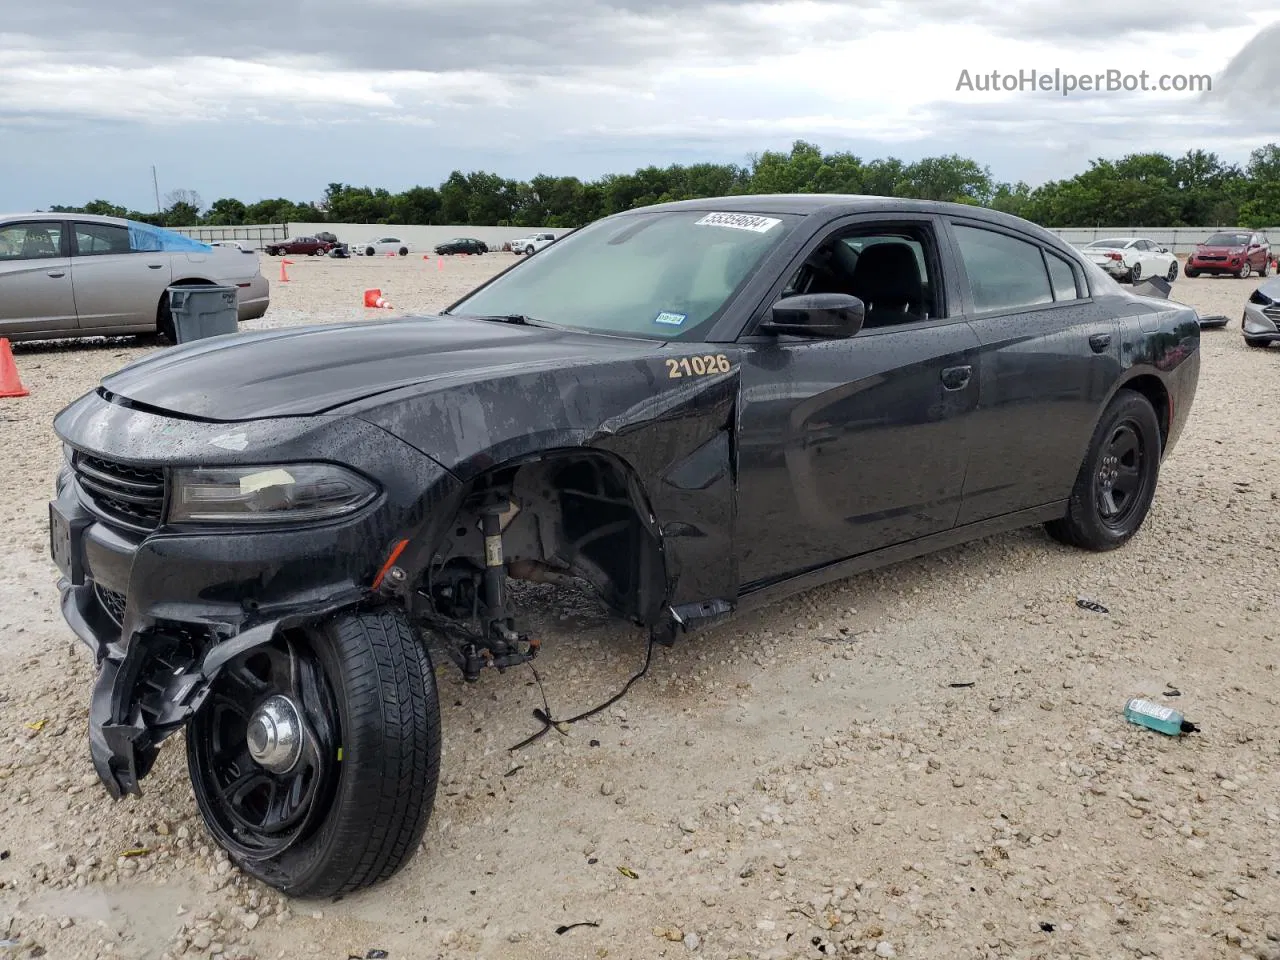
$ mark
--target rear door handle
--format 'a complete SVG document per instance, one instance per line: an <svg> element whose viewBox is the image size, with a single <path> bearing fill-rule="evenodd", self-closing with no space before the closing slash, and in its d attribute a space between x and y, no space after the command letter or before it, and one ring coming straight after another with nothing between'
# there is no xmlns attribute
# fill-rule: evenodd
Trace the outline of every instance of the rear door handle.
<svg viewBox="0 0 1280 960"><path fill-rule="evenodd" d="M960 390L967 386L970 381L972 373L972 367L967 365L942 369L941 377L944 388L948 390Z"/></svg>
<svg viewBox="0 0 1280 960"><path fill-rule="evenodd" d="M147 264L148 268L154 270L163 268L163 264Z"/></svg>
<svg viewBox="0 0 1280 960"><path fill-rule="evenodd" d="M1100 353L1106 350L1109 346L1111 342L1111 335L1106 333L1099 333L1089 336L1089 344L1094 353Z"/></svg>
<svg viewBox="0 0 1280 960"><path fill-rule="evenodd" d="M47 275L52 278L61 278L65 276L65 271L47 271Z"/></svg>

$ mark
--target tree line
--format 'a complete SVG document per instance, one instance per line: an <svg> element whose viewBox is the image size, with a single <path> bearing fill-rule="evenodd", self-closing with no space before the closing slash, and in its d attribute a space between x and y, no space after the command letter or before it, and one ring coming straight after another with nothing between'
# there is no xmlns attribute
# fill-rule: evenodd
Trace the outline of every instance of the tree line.
<svg viewBox="0 0 1280 960"><path fill-rule="evenodd" d="M455 171L438 187L415 186L397 194L381 188L330 182L321 200L309 202L275 198L250 203L223 197L206 206L194 190L174 190L159 213L136 211L99 199L80 207L52 206L50 211L121 216L161 226L229 226L299 222L430 224L572 228L609 214L661 202L715 196L778 193L849 193L959 202L998 209L1050 227L1129 226L1219 226L1264 227L1280 225L1280 144L1270 143L1253 151L1245 166L1224 162L1217 154L1194 148L1177 158L1160 153L1133 153L1116 160L1095 159L1083 173L1032 188L1024 182L995 182L988 167L954 154L905 163L893 157L866 161L848 152L824 153L818 146L798 139L788 152L770 151L751 156L745 165L710 163L646 167L629 174L609 174L594 180L541 174L525 182L501 177L497 173Z"/></svg>

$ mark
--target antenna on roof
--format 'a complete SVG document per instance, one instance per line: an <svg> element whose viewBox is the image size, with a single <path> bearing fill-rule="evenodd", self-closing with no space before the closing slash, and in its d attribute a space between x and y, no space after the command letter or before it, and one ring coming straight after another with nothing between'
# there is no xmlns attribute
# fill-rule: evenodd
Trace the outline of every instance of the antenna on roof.
<svg viewBox="0 0 1280 960"><path fill-rule="evenodd" d="M151 167L153 178L153 185L155 196L155 201L158 215L162 215L162 210L160 202L160 197L158 189L158 180L154 163Z"/></svg>

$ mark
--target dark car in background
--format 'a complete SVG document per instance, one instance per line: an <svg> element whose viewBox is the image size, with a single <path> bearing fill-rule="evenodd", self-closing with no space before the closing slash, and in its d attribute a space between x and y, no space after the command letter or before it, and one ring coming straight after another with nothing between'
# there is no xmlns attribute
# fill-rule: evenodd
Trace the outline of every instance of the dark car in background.
<svg viewBox="0 0 1280 960"><path fill-rule="evenodd" d="M1258 233L1246 230L1217 232L1196 246L1185 263L1184 272L1187 277L1194 278L1203 273L1213 275L1229 275L1243 279L1255 274L1265 277L1270 273L1271 253L1268 242Z"/></svg>
<svg viewBox="0 0 1280 960"><path fill-rule="evenodd" d="M264 246L265 253L270 256L304 255L309 256L324 256L333 244L316 236L304 236L269 243Z"/></svg>
<svg viewBox="0 0 1280 960"><path fill-rule="evenodd" d="M434 252L438 255L467 254L483 254L488 252L488 246L482 241L472 238L456 238L434 246Z"/></svg>
<svg viewBox="0 0 1280 960"><path fill-rule="evenodd" d="M974 206L870 197L738 196L654 205L598 220L517 263L435 316L258 331L156 352L113 373L55 417L65 456L50 509L50 548L60 572L61 612L98 664L88 723L91 760L111 796L137 793L163 739L183 729L194 797L211 835L243 870L294 896L333 896L387 879L418 849L435 797L441 759L440 712L432 649L445 652L468 680L530 662L541 646L520 629L528 593L509 589L508 580L580 581L616 615L664 645L730 615L848 575L996 533L1041 523L1056 541L1093 552L1120 548L1140 529L1155 496L1161 465L1187 424L1198 382L1201 331L1193 308L1128 292L1076 250L1030 222Z"/></svg>

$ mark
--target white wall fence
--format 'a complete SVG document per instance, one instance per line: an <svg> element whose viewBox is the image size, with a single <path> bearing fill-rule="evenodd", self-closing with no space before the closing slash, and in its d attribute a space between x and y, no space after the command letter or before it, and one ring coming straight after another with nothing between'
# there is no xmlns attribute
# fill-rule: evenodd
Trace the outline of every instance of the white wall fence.
<svg viewBox="0 0 1280 960"><path fill-rule="evenodd" d="M333 233L341 241L355 246L384 236L394 237L407 242L415 251L429 251L437 244L456 237L467 237L481 240L493 248L500 249L503 243L535 233L550 232L559 237L572 231L567 228L397 225L334 223L292 223L287 224L229 227L187 227L179 230L199 240L235 240L246 246L261 248L270 242L293 236L306 236L322 231ZM1188 255L1197 244L1216 231L1237 231L1243 229L1232 227L1166 227L1139 228L1119 227L1058 228L1050 230L1072 245L1084 245L1094 240L1138 235L1165 246L1178 255ZM1280 246L1280 225L1256 231L1272 238L1272 243Z"/></svg>

